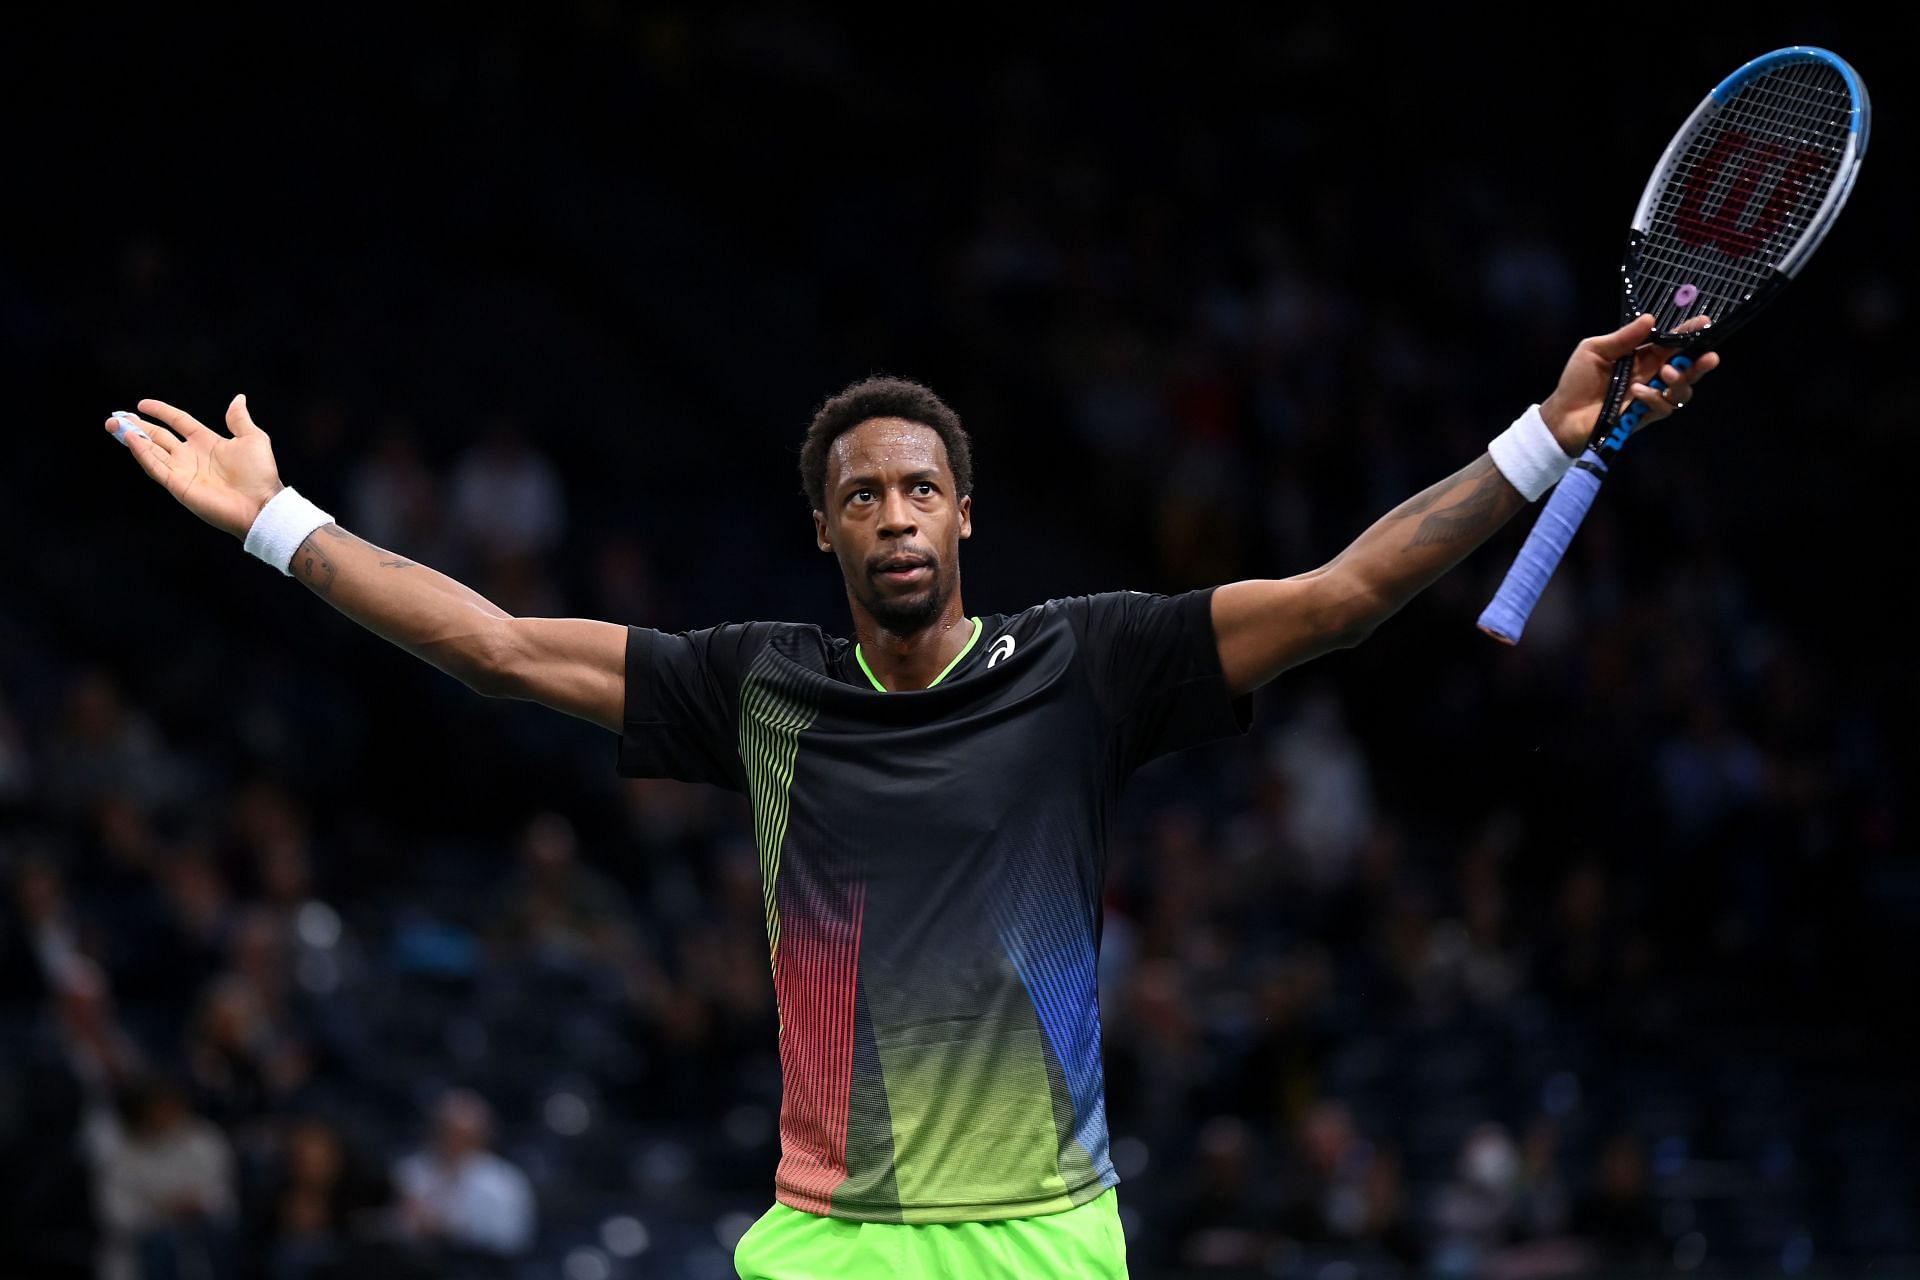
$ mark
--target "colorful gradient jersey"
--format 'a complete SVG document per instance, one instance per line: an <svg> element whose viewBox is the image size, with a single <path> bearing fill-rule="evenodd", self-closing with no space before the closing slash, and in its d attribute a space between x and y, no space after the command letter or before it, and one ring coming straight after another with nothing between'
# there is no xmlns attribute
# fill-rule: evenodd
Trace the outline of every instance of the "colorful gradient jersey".
<svg viewBox="0 0 1920 1280"><path fill-rule="evenodd" d="M805 625L750 623L677 634L630 627L619 773L714 783L747 792L752 800L779 1016L783 1090L777 1200L799 1210L858 1220L920 1223L983 1220L1056 1212L1086 1202L1118 1181L1109 1158L1095 970L1108 825L1122 781L1140 764L1167 751L1247 729L1251 701L1231 698L1220 669L1207 590L1172 598L1127 592L1051 601L1015 615L982 617L972 645L931 689L888 693L875 687L852 644Z"/></svg>

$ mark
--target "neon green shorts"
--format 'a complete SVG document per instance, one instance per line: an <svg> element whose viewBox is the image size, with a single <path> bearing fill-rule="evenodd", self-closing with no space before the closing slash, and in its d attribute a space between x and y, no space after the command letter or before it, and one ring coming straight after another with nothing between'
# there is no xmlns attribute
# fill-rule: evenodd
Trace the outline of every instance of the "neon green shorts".
<svg viewBox="0 0 1920 1280"><path fill-rule="evenodd" d="M1117 1188L1109 1188L1093 1200L1062 1213L982 1222L907 1224L861 1222L809 1214L776 1202L739 1241L733 1256L740 1280L1029 1280L1058 1277L1085 1280L1126 1280L1125 1243L1117 1208Z"/></svg>

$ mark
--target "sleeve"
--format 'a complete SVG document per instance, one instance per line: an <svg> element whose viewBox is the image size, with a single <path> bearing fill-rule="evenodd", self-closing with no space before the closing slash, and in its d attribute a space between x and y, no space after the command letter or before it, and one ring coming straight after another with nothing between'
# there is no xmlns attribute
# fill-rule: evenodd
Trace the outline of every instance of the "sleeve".
<svg viewBox="0 0 1920 1280"><path fill-rule="evenodd" d="M234 1155L224 1136L217 1127L209 1123L198 1134L194 1175L198 1185L194 1189L212 1217L223 1219L231 1218L237 1210Z"/></svg>
<svg viewBox="0 0 1920 1280"><path fill-rule="evenodd" d="M629 626L625 662L625 703L615 771L624 777L663 777L745 790L746 781L737 750L737 710L740 685L749 666L772 634L773 623L729 624L682 634Z"/></svg>
<svg viewBox="0 0 1920 1280"><path fill-rule="evenodd" d="M1085 668L1115 741L1123 769L1128 772L1159 756L1219 738L1246 733L1253 717L1251 695L1232 696L1221 666L1211 610L1213 587L1172 596L1126 591L1082 597L1067 601Z"/></svg>
<svg viewBox="0 0 1920 1280"><path fill-rule="evenodd" d="M484 1176L476 1176L467 1185L450 1223L463 1242L503 1256L524 1253L533 1242L536 1226L535 1203L530 1183L522 1171L501 1158L488 1161Z"/></svg>

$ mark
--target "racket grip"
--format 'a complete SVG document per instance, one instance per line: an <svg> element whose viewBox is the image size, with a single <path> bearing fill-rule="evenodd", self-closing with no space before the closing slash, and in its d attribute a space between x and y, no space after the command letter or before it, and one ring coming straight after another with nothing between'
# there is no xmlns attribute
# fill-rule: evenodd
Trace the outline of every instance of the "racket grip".
<svg viewBox="0 0 1920 1280"><path fill-rule="evenodd" d="M1479 629L1507 645L1517 644L1533 609L1566 552L1600 488L1607 465L1594 450L1588 449L1558 484L1493 599L1478 620Z"/></svg>

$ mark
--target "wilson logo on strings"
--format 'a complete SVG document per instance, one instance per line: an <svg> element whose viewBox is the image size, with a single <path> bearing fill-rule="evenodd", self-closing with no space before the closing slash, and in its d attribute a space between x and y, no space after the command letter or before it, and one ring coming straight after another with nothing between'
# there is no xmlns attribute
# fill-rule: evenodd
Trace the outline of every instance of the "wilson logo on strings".
<svg viewBox="0 0 1920 1280"><path fill-rule="evenodd" d="M1714 245L1731 258L1740 259L1756 253L1785 221L1789 211L1815 173L1827 164L1827 157L1817 151L1799 148L1790 154L1780 143L1730 130L1719 137L1688 178L1674 219L1679 240L1691 246ZM1710 213L1704 211L1711 194L1730 165L1731 173L1717 207ZM1756 213L1752 208L1767 178L1776 176L1771 192Z"/></svg>

